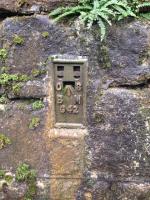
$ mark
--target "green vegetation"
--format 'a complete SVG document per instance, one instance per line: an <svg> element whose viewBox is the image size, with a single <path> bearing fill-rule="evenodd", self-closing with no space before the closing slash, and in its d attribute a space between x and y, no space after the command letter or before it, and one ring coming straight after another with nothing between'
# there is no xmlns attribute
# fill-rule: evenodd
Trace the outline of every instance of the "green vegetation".
<svg viewBox="0 0 150 200"><path fill-rule="evenodd" d="M15 178L16 176L16 181L18 182L22 182L26 183L28 187L27 190L26 194L25 195L24 200L33 200L36 193L37 188L36 185L36 171L30 168L31 167L27 164L24 163L19 165L16 171ZM6 171L2 169L0 169L0 179L1 179L5 180L7 184L11 184L13 180L13 175L12 177L11 173L6 173Z"/></svg>
<svg viewBox="0 0 150 200"><path fill-rule="evenodd" d="M2 73L4 74L0 74L0 85L7 85L9 82L14 81L18 81L18 75L16 74L12 74Z"/></svg>
<svg viewBox="0 0 150 200"><path fill-rule="evenodd" d="M137 12L141 13L139 15L139 16L144 18L148 20L150 20L150 12L140 12L140 10L144 9L142 8L147 8L145 9L149 8L150 8L150 2L144 2L138 5L137 6ZM149 9L149 10L150 10L150 9Z"/></svg>
<svg viewBox="0 0 150 200"><path fill-rule="evenodd" d="M0 98L0 104L7 104L8 100L6 96L7 95L2 95Z"/></svg>
<svg viewBox="0 0 150 200"><path fill-rule="evenodd" d="M6 49L1 48L0 51L0 60L5 61L5 60L7 57L8 53Z"/></svg>
<svg viewBox="0 0 150 200"><path fill-rule="evenodd" d="M148 2L139 3L139 2L140 1L136 0L137 1L133 0L138 3L136 3L137 12L139 12L139 9L147 7L150 7L150 2L146 1Z"/></svg>
<svg viewBox="0 0 150 200"><path fill-rule="evenodd" d="M36 174L35 170L30 169L30 166L24 163L18 166L20 167L17 168L16 175L16 180L19 182L26 182L27 186L28 184L28 189L25 196L25 200L29 199L32 200L34 197L36 193Z"/></svg>
<svg viewBox="0 0 150 200"><path fill-rule="evenodd" d="M140 16L148 20L150 20L150 13L141 13Z"/></svg>
<svg viewBox="0 0 150 200"><path fill-rule="evenodd" d="M62 7L58 8L50 13L49 16L55 18L55 21L58 21L64 18L69 16L73 17L74 16L78 16L81 22L89 29L91 29L93 25L97 24L100 30L101 40L101 41L105 38L106 32L106 26L112 24L112 21L117 21L125 18L129 16L133 17L137 17L140 16L140 8L148 6L150 6L149 2L145 3L141 3L137 0L79 0L79 5L75 6L67 7Z"/></svg>
<svg viewBox="0 0 150 200"><path fill-rule="evenodd" d="M102 57L101 55L102 64L103 68L110 68L111 66L111 64L109 56L109 51L107 46L103 45L101 48L101 53Z"/></svg>
<svg viewBox="0 0 150 200"><path fill-rule="evenodd" d="M5 66L2 66L0 70L2 74L3 73L7 73L9 71L9 67Z"/></svg>
<svg viewBox="0 0 150 200"><path fill-rule="evenodd" d="M14 94L19 95L20 91L21 91L22 83L22 82L26 82L30 80L33 80L33 75L29 76L25 74L21 74L17 73L16 74L4 73L0 73L0 86L2 86L6 89L4 90L7 91L11 89L12 90ZM32 71L33 74L34 72L34 77L35 77L44 73L46 73L46 71L44 70L35 70L37 71ZM8 99L5 98L7 93L6 92L5 96L0 96L0 103L6 103L6 100ZM41 106L40 104L39 107Z"/></svg>
<svg viewBox="0 0 150 200"><path fill-rule="evenodd" d="M49 32L45 31L43 33L42 31L42 35L45 39L46 38L49 36Z"/></svg>
<svg viewBox="0 0 150 200"><path fill-rule="evenodd" d="M25 82L31 79L28 75L24 74L18 74L18 81L23 82Z"/></svg>
<svg viewBox="0 0 150 200"><path fill-rule="evenodd" d="M26 75L17 74L13 74L3 73L4 74L0 74L0 85L9 85L9 83L16 82L25 82L29 80L30 78Z"/></svg>
<svg viewBox="0 0 150 200"><path fill-rule="evenodd" d="M6 147L6 146L11 144L11 140L3 134L1 132L0 135L0 149L2 149Z"/></svg>
<svg viewBox="0 0 150 200"><path fill-rule="evenodd" d="M33 129L37 128L40 124L40 118L38 117L33 117L31 120L30 124L29 125L29 129Z"/></svg>
<svg viewBox="0 0 150 200"><path fill-rule="evenodd" d="M29 166L30 165L24 164L22 164L18 166L16 173L16 180L19 182L24 182L22 181L28 182L30 180L34 179L36 176L35 170L31 170Z"/></svg>
<svg viewBox="0 0 150 200"><path fill-rule="evenodd" d="M16 107L20 110L25 110L26 106L26 104L22 103L23 104L20 104Z"/></svg>
<svg viewBox="0 0 150 200"><path fill-rule="evenodd" d="M5 180L7 184L11 184L13 180L13 176L12 175L5 172L4 170L0 169L0 179L1 179Z"/></svg>
<svg viewBox="0 0 150 200"><path fill-rule="evenodd" d="M5 91L7 91L11 89L12 90L14 94L18 95L20 92L22 84L20 83L24 82L28 82L26 81L30 80L30 77L26 75L22 74L24 75L20 74L15 74L4 73L0 74L0 85L2 85L5 89ZM6 103L7 100L6 95L7 97L7 92L5 92L5 95L0 97L0 103Z"/></svg>
<svg viewBox="0 0 150 200"><path fill-rule="evenodd" d="M12 90L14 94L19 95L19 94L21 90L21 83L18 83L12 86Z"/></svg>
<svg viewBox="0 0 150 200"><path fill-rule="evenodd" d="M13 180L13 176L5 174L4 178L7 183L11 183Z"/></svg>
<svg viewBox="0 0 150 200"><path fill-rule="evenodd" d="M43 108L44 106L44 105L43 101L39 100L38 100L32 103L32 109L34 110L38 110Z"/></svg>
<svg viewBox="0 0 150 200"><path fill-rule="evenodd" d="M24 42L24 38L22 36L16 35L15 34L13 41L14 44L18 45L22 45Z"/></svg>
<svg viewBox="0 0 150 200"><path fill-rule="evenodd" d="M28 0L17 0L17 3L18 7L22 7L24 5L28 3Z"/></svg>
<svg viewBox="0 0 150 200"><path fill-rule="evenodd" d="M5 175L5 171L1 169L0 170L0 179L3 179Z"/></svg>
<svg viewBox="0 0 150 200"><path fill-rule="evenodd" d="M43 70L33 69L31 73L33 77L36 77L46 73L46 70Z"/></svg>

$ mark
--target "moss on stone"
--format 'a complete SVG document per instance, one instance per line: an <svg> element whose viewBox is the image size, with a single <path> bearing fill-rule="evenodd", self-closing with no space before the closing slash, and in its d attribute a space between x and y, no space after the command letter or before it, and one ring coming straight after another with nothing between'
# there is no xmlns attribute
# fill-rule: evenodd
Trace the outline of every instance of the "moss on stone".
<svg viewBox="0 0 150 200"><path fill-rule="evenodd" d="M6 66L2 66L0 70L2 74L3 73L8 73L9 69L10 68Z"/></svg>
<svg viewBox="0 0 150 200"><path fill-rule="evenodd" d="M101 48L101 53L102 57L101 55L102 63L102 67L105 68L110 68L111 66L109 55L109 50L107 46L103 45Z"/></svg>
<svg viewBox="0 0 150 200"><path fill-rule="evenodd" d="M5 170L1 169L0 170L0 180L4 180L6 184L11 184L13 180L13 176L12 173L6 172Z"/></svg>
<svg viewBox="0 0 150 200"><path fill-rule="evenodd" d="M0 104L7 104L8 100L5 94L1 96L0 99Z"/></svg>
<svg viewBox="0 0 150 200"><path fill-rule="evenodd" d="M140 53L139 58L139 65L142 65L147 64L148 66L148 62L150 58L150 48Z"/></svg>
<svg viewBox="0 0 150 200"><path fill-rule="evenodd" d="M8 85L12 85L13 83L22 82L26 82L31 79L30 78L30 77L26 75L22 74L15 74L3 73L1 74L0 75L0 85L7 86Z"/></svg>
<svg viewBox="0 0 150 200"><path fill-rule="evenodd" d="M23 37L18 35L14 35L13 42L15 45L22 45L24 42L24 38Z"/></svg>
<svg viewBox="0 0 150 200"><path fill-rule="evenodd" d="M32 76L35 77L39 76L46 73L46 70L42 70L34 69L31 71Z"/></svg>
<svg viewBox="0 0 150 200"><path fill-rule="evenodd" d="M17 0L17 3L18 7L22 7L23 5L28 3L28 0Z"/></svg>
<svg viewBox="0 0 150 200"><path fill-rule="evenodd" d="M103 123L104 121L104 115L101 113L95 113L94 115L94 119L96 123Z"/></svg>
<svg viewBox="0 0 150 200"><path fill-rule="evenodd" d="M23 104L21 104L16 107L20 110L25 110L26 106L26 105L22 103Z"/></svg>
<svg viewBox="0 0 150 200"><path fill-rule="evenodd" d="M5 59L6 59L8 55L8 51L6 49L2 48L0 50L0 60L5 61Z"/></svg>
<svg viewBox="0 0 150 200"><path fill-rule="evenodd" d="M26 200L33 200L35 196L37 191L36 180L36 172L33 168L32 170L29 165L24 163L21 163L17 168L15 175L15 179L14 180L14 175L10 172L6 172L5 170L1 169L0 170L0 180L1 180L8 185L12 184L12 182L16 180L19 184L19 182L26 183L27 187L27 190L25 194L23 199Z"/></svg>
<svg viewBox="0 0 150 200"><path fill-rule="evenodd" d="M33 129L37 128L40 124L40 118L38 117L33 117L30 122L29 127L29 129Z"/></svg>
<svg viewBox="0 0 150 200"><path fill-rule="evenodd" d="M25 196L25 200L32 200L36 193L37 188L34 180L30 180L29 182L28 180L28 189Z"/></svg>
<svg viewBox="0 0 150 200"><path fill-rule="evenodd" d="M6 146L11 144L11 140L2 133L0 133L0 149L2 149L6 147Z"/></svg>
<svg viewBox="0 0 150 200"><path fill-rule="evenodd" d="M16 83L16 84L12 86L12 90L14 94L19 95L19 94L21 90L21 83Z"/></svg>
<svg viewBox="0 0 150 200"><path fill-rule="evenodd" d="M0 170L0 179L3 179L5 175L5 171L1 169Z"/></svg>
<svg viewBox="0 0 150 200"><path fill-rule="evenodd" d="M23 199L27 200L31 199L32 200L36 193L36 171L32 169L30 169L30 166L24 163L20 165L19 165L16 172L16 180L19 182L26 182L28 186L27 193L26 191L25 198Z"/></svg>
<svg viewBox="0 0 150 200"><path fill-rule="evenodd" d="M22 82L26 82L32 78L25 74L19 74L18 77L18 81Z"/></svg>
<svg viewBox="0 0 150 200"><path fill-rule="evenodd" d="M19 182L24 182L22 181L29 182L27 181L31 180L36 177L36 174L34 170L31 170L28 164L22 163L24 164L20 164L17 169L16 174L16 180Z"/></svg>
<svg viewBox="0 0 150 200"><path fill-rule="evenodd" d="M140 113L141 113L143 117L150 118L150 108L148 107L149 108L145 107L141 107L143 108L140 108Z"/></svg>
<svg viewBox="0 0 150 200"><path fill-rule="evenodd" d="M4 178L7 183L11 183L13 180L13 176L5 174Z"/></svg>
<svg viewBox="0 0 150 200"><path fill-rule="evenodd" d="M45 39L46 38L49 36L49 32L45 31L43 33L42 31L42 35Z"/></svg>
<svg viewBox="0 0 150 200"><path fill-rule="evenodd" d="M32 103L32 109L34 110L38 110L43 108L44 106L44 105L43 101L39 100L38 100Z"/></svg>
<svg viewBox="0 0 150 200"><path fill-rule="evenodd" d="M4 74L0 74L0 85L6 85L10 83L8 82L17 81L18 81L18 74L12 74L2 73Z"/></svg>

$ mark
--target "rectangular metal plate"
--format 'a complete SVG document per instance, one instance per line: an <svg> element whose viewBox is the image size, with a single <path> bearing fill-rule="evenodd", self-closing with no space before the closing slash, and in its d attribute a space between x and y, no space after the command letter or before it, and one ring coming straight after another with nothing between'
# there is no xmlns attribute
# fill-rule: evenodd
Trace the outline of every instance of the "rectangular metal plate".
<svg viewBox="0 0 150 200"><path fill-rule="evenodd" d="M54 74L54 85L55 107L55 124L61 127L71 127L75 126L79 127L85 125L85 119L86 119L85 115L86 111L85 112L86 106L86 82L87 64L83 62L79 62L75 61L76 62L70 62L68 59L68 63L65 59L65 62L53 62Z"/></svg>

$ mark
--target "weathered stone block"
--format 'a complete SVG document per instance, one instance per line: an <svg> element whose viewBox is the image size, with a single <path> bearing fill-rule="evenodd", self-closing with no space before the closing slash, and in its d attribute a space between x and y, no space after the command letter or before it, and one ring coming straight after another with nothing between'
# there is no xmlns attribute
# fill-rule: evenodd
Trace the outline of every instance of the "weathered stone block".
<svg viewBox="0 0 150 200"><path fill-rule="evenodd" d="M120 199L125 200L123 199L131 200L129 199L136 200L140 200L138 199L145 200L149 200L150 198L150 184L148 183L140 182L142 183L130 182L128 183L119 183L117 184L117 188L116 188L112 186L112 191L114 188L114 192L116 196L116 199Z"/></svg>
<svg viewBox="0 0 150 200"><path fill-rule="evenodd" d="M95 123L95 128L91 130L90 135L89 142L91 147L92 155L92 168L96 169L100 171L112 173L115 176L127 177L134 176L150 176L148 169L150 167L149 152L150 154L149 141L149 126L148 124L149 114L145 114L147 116L144 116L144 108L147 109L149 106L150 90L145 88L145 91L137 90L131 90L119 88L112 88L114 89L109 89L101 96L101 100L96 102L95 107L95 112L99 112L103 113L103 121L97 123L93 116L93 126Z"/></svg>
<svg viewBox="0 0 150 200"><path fill-rule="evenodd" d="M81 182L81 180L79 179L51 179L51 184L50 199L55 200L75 200L76 198L76 193Z"/></svg>
<svg viewBox="0 0 150 200"><path fill-rule="evenodd" d="M51 140L50 147L50 155L51 169L51 173L52 177L65 177L76 178L80 178L83 176L84 164L85 154L84 149L85 144L82 138L72 138L68 136L68 138L62 137L55 138Z"/></svg>
<svg viewBox="0 0 150 200"><path fill-rule="evenodd" d="M38 81L34 80L36 81L29 81L26 83L24 83L20 84L20 87L18 92L16 95L14 91L10 91L8 94L8 98L11 99L19 98L22 99L28 98L26 99L33 99L31 98L36 99L36 98L38 99L46 97L48 95L45 83L42 81Z"/></svg>
<svg viewBox="0 0 150 200"><path fill-rule="evenodd" d="M0 132L6 135L11 141L11 145L7 148L2 149L0 153L0 168L9 170L13 168L15 170L21 162L22 163L27 162L37 170L39 174L43 175L49 173L49 154L46 149L45 141L43 133L43 128L45 124L45 114L46 108L40 109L42 110L37 110L33 112L30 102L26 101L19 101L17 102L12 101L9 105L3 105L5 106L3 111L0 111ZM29 129L29 125L33 117L40 117L40 123L38 127L34 129Z"/></svg>
<svg viewBox="0 0 150 200"><path fill-rule="evenodd" d="M136 200L149 200L150 198L150 184L147 182L143 182L142 180L137 180L139 181L132 182L129 181L124 183L120 182L112 182L98 181L94 184L93 184L91 189L88 190L82 194L80 194L80 198L78 199L84 199L88 200L92 199L97 200ZM140 183L138 182L140 181Z"/></svg>

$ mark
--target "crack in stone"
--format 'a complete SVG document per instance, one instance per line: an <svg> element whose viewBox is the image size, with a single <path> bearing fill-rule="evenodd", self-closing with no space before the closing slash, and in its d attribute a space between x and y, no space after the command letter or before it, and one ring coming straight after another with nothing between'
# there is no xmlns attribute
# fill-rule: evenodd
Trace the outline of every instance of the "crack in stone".
<svg viewBox="0 0 150 200"><path fill-rule="evenodd" d="M119 88L134 89L141 89L149 87L150 83L150 79L148 79L143 82L134 84L132 83L121 84L116 82L114 82L107 87L110 88Z"/></svg>
<svg viewBox="0 0 150 200"><path fill-rule="evenodd" d="M0 8L0 21L1 21L7 18L8 17L23 16L30 16L34 15L34 12L28 13L23 13L17 12L19 11L13 12L11 11L6 9Z"/></svg>

